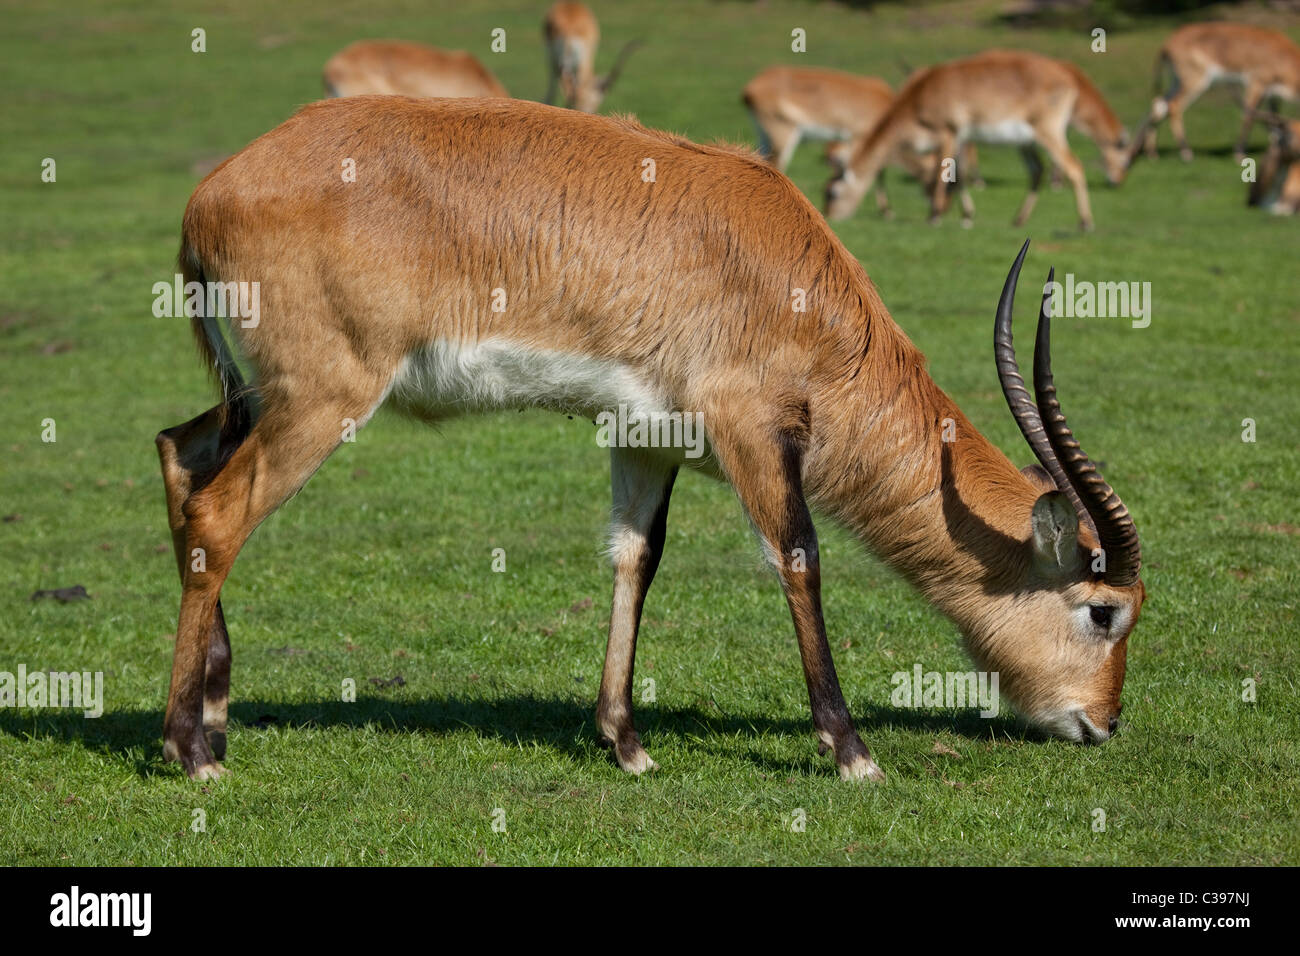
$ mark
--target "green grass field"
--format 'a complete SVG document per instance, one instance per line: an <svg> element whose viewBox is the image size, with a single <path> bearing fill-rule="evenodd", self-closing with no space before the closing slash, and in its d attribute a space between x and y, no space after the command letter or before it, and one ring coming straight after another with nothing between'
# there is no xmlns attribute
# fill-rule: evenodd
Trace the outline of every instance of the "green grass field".
<svg viewBox="0 0 1300 956"><path fill-rule="evenodd" d="M91 721L64 709L0 709L0 863L35 864L879 864L1300 864L1299 530L1294 501L1300 467L1298 224L1251 211L1230 148L1239 118L1229 93L1213 90L1188 115L1196 162L1180 163L1164 130L1162 159L1137 165L1123 188L1105 188L1094 146L1075 141L1089 172L1097 231L1079 234L1070 192L1045 192L1027 228L1009 226L1026 182L1015 150L985 148L975 229L962 230L954 213L934 229L916 184L891 177L897 221L880 222L870 203L836 230L872 276L896 320L929 356L933 377L1017 464L1032 459L999 394L990 341L996 295L1021 240L1033 237L1027 285L1053 265L1082 279L1151 282L1153 322L1136 330L1124 319L1058 320L1054 338L1057 379L1072 426L1130 507L1142 532L1147 605L1130 645L1123 730L1102 748L1040 739L1007 714L890 707L892 672L969 669L953 626L843 532L821 523L826 621L849 708L888 779L883 786L847 786L817 751L789 615L731 490L690 473L677 481L663 565L647 605L636 679L654 678L656 702L639 704L638 725L659 772L629 779L596 744L593 718L612 577L602 555L609 467L588 423L539 412L464 419L433 431L382 413L250 540L223 593L235 653L228 778L198 785L161 759L161 731L179 596L152 436L213 404L184 321L153 318L151 285L172 275L184 203L205 170L320 95L320 65L347 41L385 35L474 50L518 97L540 98L546 87L539 24L545 3L378 0L361 5L233 0L178 11L144 0L5 4L0 50L0 584L0 670L104 671L105 714ZM1035 49L1081 63L1130 126L1150 102L1152 56L1174 20L1138 24L1092 54L1087 30L1022 30L997 20L998 3L884 4L873 10L773 2L592 4L603 26L602 66L625 39L646 38L605 107L699 140L753 141L738 93L751 74L773 62L830 65L900 81L902 69L998 45ZM818 199L826 173L811 144L790 168L794 182ZM29 600L33 591L80 584L90 601ZM1259 7L1235 13L1300 33ZM491 28L507 29L508 52L488 52ZM790 52L792 28L807 29L808 53ZM192 28L207 30L207 53L190 52ZM41 182L43 158L57 160L57 182ZM357 681L357 702L339 700L344 678ZM496 547L507 551L507 573L490 571ZM55 420L57 442L42 442L43 420ZM1244 418L1256 421L1257 441L1242 441ZM1243 702L1245 679L1257 681L1257 701Z"/></svg>

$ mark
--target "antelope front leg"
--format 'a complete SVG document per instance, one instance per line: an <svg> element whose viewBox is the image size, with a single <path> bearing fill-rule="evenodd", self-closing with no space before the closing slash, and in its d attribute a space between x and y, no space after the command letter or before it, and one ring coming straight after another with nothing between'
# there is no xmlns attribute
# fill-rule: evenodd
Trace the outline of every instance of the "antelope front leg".
<svg viewBox="0 0 1300 956"><path fill-rule="evenodd" d="M663 552L670 495L677 471L677 467L633 449L615 448L611 450L611 481L613 497L610 551L614 566L614 586L607 647L597 707L597 726L603 741L612 747L619 767L635 775L657 767L643 747L633 721L632 687L636 642L645 597L652 582Z"/></svg>
<svg viewBox="0 0 1300 956"><path fill-rule="evenodd" d="M973 143L968 142L959 150L960 156L957 167L957 183L962 213L961 224L963 228L973 228L973 222L975 207L970 191L970 184L974 181L971 177L979 172L970 158L974 156Z"/></svg>
<svg viewBox="0 0 1300 956"><path fill-rule="evenodd" d="M954 170L958 159L956 158L957 138L949 131L945 130L939 137L938 162L934 171L934 180L931 186L931 212L928 222L932 225L938 225L949 204L948 184L945 167L945 163L951 163Z"/></svg>
<svg viewBox="0 0 1300 956"><path fill-rule="evenodd" d="M801 494L798 501L791 500L791 516L772 531L782 543L776 566L794 623L816 731L819 738L819 753L833 751L841 776L847 780L864 779L883 780L884 776L857 733L841 691L826 635L820 597L820 572L816 533Z"/></svg>
<svg viewBox="0 0 1300 956"><path fill-rule="evenodd" d="M894 218L894 213L891 207L886 189L885 180L885 171L882 169L878 176L874 192L878 210L882 218L886 220L890 220Z"/></svg>
<svg viewBox="0 0 1300 956"><path fill-rule="evenodd" d="M768 555L777 572L792 615L811 705L814 726L820 742L819 752L832 751L842 777L847 780L883 780L884 776L857 733L843 697L826 636L820 596L820 567L816 533L802 490L802 441L798 436L798 431L782 434L766 448L725 448L726 437L710 435Z"/></svg>
<svg viewBox="0 0 1300 956"><path fill-rule="evenodd" d="M1195 157L1187 140L1183 118L1186 111L1210 85L1209 76L1197 78L1195 82L1182 86L1167 99L1167 112L1171 130L1179 146L1180 156L1183 161L1189 162Z"/></svg>
<svg viewBox="0 0 1300 956"><path fill-rule="evenodd" d="M1017 226L1021 226L1027 221L1035 206L1040 188L1044 170L1042 160L1036 145L1028 144L1021 147L1021 153L1029 175L1029 189L1013 222ZM1053 172L1057 172L1057 167L1053 166Z"/></svg>
<svg viewBox="0 0 1300 956"><path fill-rule="evenodd" d="M764 128L768 141L767 160L784 174L801 139L801 131L797 125L777 118L766 119Z"/></svg>
<svg viewBox="0 0 1300 956"><path fill-rule="evenodd" d="M1094 226L1083 166L1070 150L1063 132L1041 126L1037 130L1037 140L1070 182L1074 191L1081 230L1090 232ZM1041 171L1037 174L1041 182Z"/></svg>
<svg viewBox="0 0 1300 956"><path fill-rule="evenodd" d="M558 74L558 65L553 61L551 65L551 70L546 94L543 102L548 105L553 105L557 86Z"/></svg>
<svg viewBox="0 0 1300 956"><path fill-rule="evenodd" d="M986 184L979 167L977 149L973 141L967 141L964 145L962 151L962 176L969 187L978 190L985 190Z"/></svg>
<svg viewBox="0 0 1300 956"><path fill-rule="evenodd" d="M1265 90L1262 84L1249 84L1242 94L1243 122L1234 149L1234 161L1239 164L1244 159L1251 129L1256 119L1255 112L1264 96Z"/></svg>

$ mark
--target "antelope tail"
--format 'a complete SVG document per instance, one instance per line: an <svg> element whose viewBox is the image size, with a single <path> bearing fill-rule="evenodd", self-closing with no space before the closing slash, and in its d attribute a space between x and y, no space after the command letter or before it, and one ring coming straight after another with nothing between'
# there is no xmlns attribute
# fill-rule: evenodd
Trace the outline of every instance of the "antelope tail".
<svg viewBox="0 0 1300 956"><path fill-rule="evenodd" d="M206 315L206 293L204 293L204 307L200 315L190 316L191 331L205 365L221 389L223 430L230 429L246 432L255 414L251 401L254 390L244 378L220 317ZM195 249L184 243L178 256L178 265L184 288L189 288L191 283L198 283L201 288L206 290L206 276Z"/></svg>

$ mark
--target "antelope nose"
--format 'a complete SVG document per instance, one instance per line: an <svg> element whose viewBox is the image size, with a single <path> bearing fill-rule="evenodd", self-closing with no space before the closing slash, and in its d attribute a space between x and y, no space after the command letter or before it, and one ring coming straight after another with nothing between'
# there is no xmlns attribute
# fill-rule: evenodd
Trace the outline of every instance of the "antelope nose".
<svg viewBox="0 0 1300 956"><path fill-rule="evenodd" d="M1110 717L1108 724L1108 732L1112 735L1116 732L1119 721L1118 714L1117 714Z"/></svg>

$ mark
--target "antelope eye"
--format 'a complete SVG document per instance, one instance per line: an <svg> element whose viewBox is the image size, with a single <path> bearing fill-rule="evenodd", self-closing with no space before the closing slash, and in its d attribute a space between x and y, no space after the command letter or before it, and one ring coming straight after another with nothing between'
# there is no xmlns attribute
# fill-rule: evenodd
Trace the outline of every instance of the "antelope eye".
<svg viewBox="0 0 1300 956"><path fill-rule="evenodd" d="M1109 629L1111 623L1114 608L1106 605L1089 605L1090 617L1093 623L1104 629Z"/></svg>

